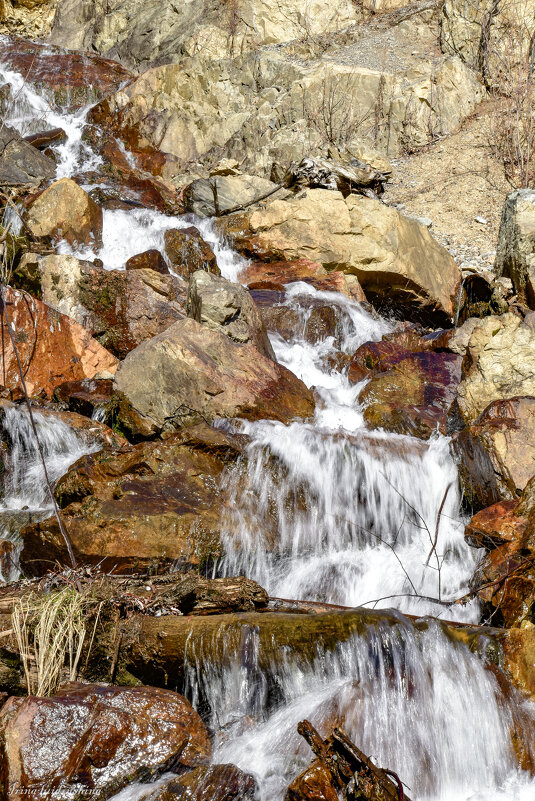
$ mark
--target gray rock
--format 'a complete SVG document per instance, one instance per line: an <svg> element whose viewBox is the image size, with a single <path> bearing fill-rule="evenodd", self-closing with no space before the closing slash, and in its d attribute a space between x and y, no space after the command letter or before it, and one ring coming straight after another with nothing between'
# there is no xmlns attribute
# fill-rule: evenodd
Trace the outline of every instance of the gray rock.
<svg viewBox="0 0 535 801"><path fill-rule="evenodd" d="M9 186L15 186L38 183L43 180L54 178L56 170L55 163L30 144L24 141L17 131L5 125L0 125L0 185Z"/></svg>
<svg viewBox="0 0 535 801"><path fill-rule="evenodd" d="M245 344L250 343L267 356L275 361L275 355L271 345L259 310L247 290L239 284L201 270L194 273L190 281L187 305L187 315L212 330L220 330L236 342Z"/></svg>
<svg viewBox="0 0 535 801"><path fill-rule="evenodd" d="M221 176L217 175L207 179L198 179L187 186L184 192L184 206L186 212L191 212L202 217L216 216L251 205L277 191L278 185L266 179L249 175L231 175Z"/></svg>
<svg viewBox="0 0 535 801"><path fill-rule="evenodd" d="M521 189L510 193L507 197L503 209L498 239L495 267L497 275L510 278L520 301L525 303L531 308L535 308L535 191L530 189Z"/></svg>

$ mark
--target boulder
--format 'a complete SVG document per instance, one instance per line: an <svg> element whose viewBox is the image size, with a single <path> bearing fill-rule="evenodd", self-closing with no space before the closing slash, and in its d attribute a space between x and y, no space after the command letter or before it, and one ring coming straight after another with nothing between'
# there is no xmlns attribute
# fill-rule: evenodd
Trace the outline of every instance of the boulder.
<svg viewBox="0 0 535 801"><path fill-rule="evenodd" d="M0 186L21 186L29 184L38 184L44 180L50 180L55 176L56 168L54 161L43 154L31 144L25 141L18 132L3 123L0 129Z"/></svg>
<svg viewBox="0 0 535 801"><path fill-rule="evenodd" d="M464 420L468 423L474 422L492 401L524 396L535 396L535 331L527 317L524 321L511 313L484 318L475 322L467 321L463 327L470 325L465 357L463 363L463 377L458 389L458 405Z"/></svg>
<svg viewBox="0 0 535 801"><path fill-rule="evenodd" d="M124 271L108 270L68 255L53 255L44 257L28 256L18 269L19 281L24 282L25 277L29 289L36 278L41 290L43 301L77 321L104 346L121 359L142 342L154 336L185 316L187 285L182 279L144 267Z"/></svg>
<svg viewBox="0 0 535 801"><path fill-rule="evenodd" d="M154 271L163 275L169 275L169 270L165 261L161 253L155 249L151 249L135 255L128 259L125 265L125 270L149 269Z"/></svg>
<svg viewBox="0 0 535 801"><path fill-rule="evenodd" d="M237 460L240 454L233 440L203 424L184 433L175 434L163 442L142 443L113 452L108 449L83 457L56 483L55 495L77 560L80 564L99 564L104 571L134 572L152 567L191 566L210 564L221 552L220 535L224 513L224 495L219 488L219 480L226 464ZM43 575L51 563L68 564L68 558L56 519L52 518L27 527L22 531L23 547L20 558L22 570L33 575Z"/></svg>
<svg viewBox="0 0 535 801"><path fill-rule="evenodd" d="M260 353L253 345L235 343L221 331L212 331L191 318L177 322L162 333L133 350L121 364L115 379L115 390L119 401L118 418L120 425L134 437L151 437L206 419L243 417L247 419L269 418L288 423L292 419L311 416L315 407L312 394L293 373Z"/></svg>
<svg viewBox="0 0 535 801"><path fill-rule="evenodd" d="M172 265L173 271L185 279L189 279L194 272L202 269L219 276L220 272L215 255L212 249L203 239L197 228L191 226L187 228L167 230L164 235L166 255Z"/></svg>
<svg viewBox="0 0 535 801"><path fill-rule="evenodd" d="M410 354L395 364L386 372L378 374L371 378L359 395L359 401L363 407L364 420L373 428L381 428L426 439L438 431L444 434L449 433L449 421L461 375L461 358L455 354L426 352Z"/></svg>
<svg viewBox="0 0 535 801"><path fill-rule="evenodd" d="M269 358L275 360L275 356L260 313L249 292L240 285L201 270L193 274L190 281L187 305L188 316L210 329L216 331L221 331L237 343L252 344L260 352Z"/></svg>
<svg viewBox="0 0 535 801"><path fill-rule="evenodd" d="M381 373L387 373L397 364L407 358L413 353L426 350L424 340L418 337L413 347L407 347L407 343L402 345L398 340L392 341L386 340L375 342L367 342L360 346L351 358L349 363L348 378L351 383L357 383Z"/></svg>
<svg viewBox="0 0 535 801"><path fill-rule="evenodd" d="M97 374L105 372L113 374L117 367L117 359L91 336L89 332L73 320L44 303L18 290L7 288L5 292L6 306L14 333L29 395L43 394L50 399L55 388L66 381L94 378ZM14 394L21 396L22 390L16 358L4 321L2 334L4 347L0 362L4 386Z"/></svg>
<svg viewBox="0 0 535 801"><path fill-rule="evenodd" d="M118 63L101 57L94 53L63 52L57 48L30 40L10 37L4 37L0 42L0 60L7 68L22 74L26 83L41 91L46 90L48 98L52 99L56 106L61 109L73 109L96 102L107 94L118 90L120 86L133 79L135 75ZM34 3L30 0L24 0L20 5L49 5L48 0ZM15 6L20 4L15 0Z"/></svg>
<svg viewBox="0 0 535 801"><path fill-rule="evenodd" d="M83 189L71 179L63 178L52 184L33 201L27 214L26 223L33 236L37 238L45 237L56 241L64 239L72 246L84 244L99 248L102 244L102 211Z"/></svg>
<svg viewBox="0 0 535 801"><path fill-rule="evenodd" d="M359 302L366 302L366 297L355 275L346 275L342 272L338 271L327 272L319 263L310 261L306 258L289 262L277 262L273 263L257 262L252 262L239 273L239 281L253 290L266 290L283 292L288 284L299 282L307 283L320 291L339 292Z"/></svg>
<svg viewBox="0 0 535 801"><path fill-rule="evenodd" d="M523 544L529 523L528 517L518 513L516 508L519 501L500 501L476 513L465 528L465 537L469 543L475 547L484 548L491 550L508 543Z"/></svg>
<svg viewBox="0 0 535 801"><path fill-rule="evenodd" d="M124 787L139 779L146 780L168 770L181 770L194 767L208 760L210 749L208 733L199 716L185 698L168 690L142 686L127 688L91 684L85 685L72 684L53 697L11 697L0 711L0 770L2 774L5 797L12 799L27 796L42 801L52 796L57 801L85 800L104 801Z"/></svg>
<svg viewBox="0 0 535 801"><path fill-rule="evenodd" d="M535 192L530 189L521 189L513 192L507 196L503 209L498 239L495 269L498 276L506 276L512 280L514 289L520 301L533 309L535 308Z"/></svg>
<svg viewBox="0 0 535 801"><path fill-rule="evenodd" d="M236 211L251 205L278 191L280 186L267 179L252 175L240 175L217 175L207 179L199 179L186 186L183 194L185 211L193 213L201 217L211 217Z"/></svg>
<svg viewBox="0 0 535 801"><path fill-rule="evenodd" d="M303 340L314 345L332 336L333 347L340 348L342 338L345 315L340 307L316 297L303 295L299 299L299 304L290 306L286 304L278 305L264 301L259 307L265 326L268 331L276 333L286 340ZM333 355L329 352L328 357Z"/></svg>
<svg viewBox="0 0 535 801"><path fill-rule="evenodd" d="M186 798L190 801L255 801L258 797L258 789L256 781L253 776L244 772L232 764L201 766L179 777L171 779L152 793L145 797L146 801L177 801L181 798Z"/></svg>
<svg viewBox="0 0 535 801"><path fill-rule="evenodd" d="M321 189L305 191L287 200L275 200L255 210L218 221L219 232L229 236L235 247L247 255L269 261L292 260L306 258L318 262L328 271L337 270L357 277L368 299L382 307L401 307L405 315L412 318L448 322L454 317L461 279L460 271L450 254L435 241L426 227L376 200L357 195L349 195L346 199L338 192Z"/></svg>
<svg viewBox="0 0 535 801"><path fill-rule="evenodd" d="M466 499L475 508L487 507L500 501L516 501L535 471L535 397L516 397L506 400L498 400L491 403L474 422L470 424L454 438L454 446L459 462L459 470Z"/></svg>

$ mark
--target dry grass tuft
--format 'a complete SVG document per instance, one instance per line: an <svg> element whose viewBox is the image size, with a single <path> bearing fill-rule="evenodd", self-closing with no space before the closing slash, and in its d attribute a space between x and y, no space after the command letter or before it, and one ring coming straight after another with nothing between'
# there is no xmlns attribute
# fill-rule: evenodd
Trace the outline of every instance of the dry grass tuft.
<svg viewBox="0 0 535 801"><path fill-rule="evenodd" d="M40 696L49 696L56 692L60 684L65 681L74 681L77 675L79 662L86 635L86 619L85 600L83 595L69 588L43 597L31 595L17 601L12 614L12 624L23 663L28 694Z"/></svg>

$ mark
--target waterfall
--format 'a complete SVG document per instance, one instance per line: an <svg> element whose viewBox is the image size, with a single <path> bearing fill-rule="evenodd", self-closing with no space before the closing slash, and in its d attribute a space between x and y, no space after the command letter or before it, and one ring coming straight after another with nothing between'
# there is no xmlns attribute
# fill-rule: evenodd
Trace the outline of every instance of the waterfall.
<svg viewBox="0 0 535 801"><path fill-rule="evenodd" d="M367 340L379 340L395 326L349 298L299 283L288 287L282 303L299 316L301 331L288 340L271 331L270 336L277 359L316 391L317 405L314 420L285 425L269 420L220 424L247 436L246 461L225 473L223 490L230 495L223 539L226 555L218 569L223 574L243 573L258 580L273 595L401 610L467 621L478 620L477 603L448 608L435 601L463 596L481 553L465 544L457 473L448 438L436 433L427 443L407 436L366 429L358 397L364 384L351 385L344 370L333 367L329 357L340 350L349 355ZM513 728L534 744L535 707L513 691L504 696L497 673L464 643L453 641L437 621L416 627L399 614L395 623L384 620L328 650L318 642L315 658L307 661L286 647L267 666L256 629L243 627L237 648L233 639L224 640L224 658L216 662L203 657L203 643L190 640L185 658L185 691L209 723L215 736L213 762L232 762L259 778L261 801L282 801L287 785L311 759L311 751L296 733L297 722L308 717L323 735L338 723L376 763L400 773L414 801L527 801L534 796L535 782L518 769L510 737ZM153 247L164 253L165 231L195 225L215 252L222 276L235 281L247 262L218 237L211 220L165 215L151 209L103 210L103 247L74 249L63 241L57 251L91 259L100 258L106 269L123 269L129 257ZM4 121L24 134L48 127L62 127L67 133L66 142L57 147L57 178L98 170L102 160L82 138L88 111L60 112L47 94L29 86L20 74L0 67L0 84L10 86L10 96L4 104ZM4 439L8 446L0 508L1 537L15 539L22 523L8 523L15 515L50 514L49 500L27 413L20 407L8 407L3 415ZM92 449L67 423L37 411L35 417L51 480L56 481L74 461ZM339 322L334 332L311 344L303 336L312 303L336 307ZM154 786L132 785L117 795L115 801L135 801L154 791Z"/></svg>
<svg viewBox="0 0 535 801"><path fill-rule="evenodd" d="M307 717L322 735L327 735L334 725L341 725L350 737L380 766L396 771L410 789L408 794L419 801L492 801L504 798L527 799L533 788L528 776L517 772L510 732L520 725L529 748L535 749L535 704L525 702L519 693L505 699L495 675L464 643L453 642L434 621L420 632L402 618L398 624L383 622L368 626L364 636L354 635L330 652L319 646L312 664L289 652L265 673L258 666L258 638L253 626L241 637L240 648L232 650L228 638L225 642L226 659L215 664L202 659L202 670L196 657L202 653L204 643L192 642L186 658L188 694L198 703L200 696L208 700L210 725L217 733L212 760L217 763L232 762L258 778L261 789L261 801L282 801L288 783L311 761L311 751L297 733L297 723ZM269 680L274 684L274 690L268 691Z"/></svg>

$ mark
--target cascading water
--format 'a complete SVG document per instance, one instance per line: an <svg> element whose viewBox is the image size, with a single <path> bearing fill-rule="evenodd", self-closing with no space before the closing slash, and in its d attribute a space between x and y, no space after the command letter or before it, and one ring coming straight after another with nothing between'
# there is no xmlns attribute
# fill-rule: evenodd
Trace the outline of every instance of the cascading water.
<svg viewBox="0 0 535 801"><path fill-rule="evenodd" d="M351 354L363 341L380 339L392 326L338 293L320 293L302 283L289 288L284 302L301 316L304 331L311 300L337 306L340 321L336 335L311 344L299 335L288 341L273 333L272 342L277 358L316 390L318 401L314 420L285 426L273 421L235 424L249 439L246 468L224 477L231 497L225 535L226 559L219 569L227 573L245 572L277 595L331 601L351 606L363 603L472 621L479 615L475 605L449 608L413 596L447 599L464 594L479 554L465 545L456 470L447 439L437 434L427 444L409 437L366 431L357 399L361 388L350 384L343 372L330 367L329 356L339 349ZM398 623L383 621L328 651L319 644L314 660L306 662L288 648L267 667L260 668L258 638L253 628L239 650L226 645L224 660L201 659L202 644L191 642L186 658L186 691L206 712L216 735L213 760L233 762L259 777L262 801L281 801L286 786L310 759L310 752L297 735L296 723L307 716L325 734L333 723L340 723L375 761L400 773L418 801L525 801L534 797L535 783L517 769L509 731L519 725L528 743L535 717L534 706L514 695L505 699L494 673L464 644L450 640L436 622L421 631L400 616ZM210 221L166 216L154 211L104 211L102 249L75 251L79 257L102 259L105 269L123 269L128 257L153 247L163 251L163 236L167 229L195 224L215 251L222 274L235 281L244 263L213 231ZM10 84L12 100L6 122L24 133L48 126L65 129L68 140L58 148L58 177L98 169L101 160L82 139L86 110L63 115L12 71L0 69L0 81ZM7 410L4 425L11 444L11 470L6 477L2 510L47 509L46 491L23 410ZM52 481L88 448L69 428L36 414ZM147 786L126 788L116 801L139 799L149 792ZM63 242L60 251L74 252Z"/></svg>
<svg viewBox="0 0 535 801"><path fill-rule="evenodd" d="M350 737L379 764L396 770L410 789L411 798L426 801L491 801L532 798L533 785L528 776L516 771L511 732L520 726L529 748L535 748L535 706L514 695L506 700L494 674L462 643L452 641L434 621L421 632L403 618L397 625L384 621L368 626L364 635L355 635L329 652L320 646L313 662L302 662L298 655L284 654L267 671L258 669L259 638L252 626L248 632L249 642L238 650L227 644L227 659L216 664L201 658L205 643L192 643L186 660L188 688L193 700L208 699L211 725L216 732L214 762L231 762L259 777L262 801L282 801L287 785L310 762L310 751L297 734L297 723L307 717L322 734L341 723ZM274 682L276 701L270 700L269 682Z"/></svg>
<svg viewBox="0 0 535 801"><path fill-rule="evenodd" d="M18 532L26 523L50 516L52 507L40 457L28 413L23 407L12 406L4 409L2 418L3 438L6 443L8 455L4 462L0 503L0 539L17 541ZM90 445L62 420L34 411L33 415L49 478L52 485L79 457L98 449L95 444ZM13 572L16 573L16 556Z"/></svg>

